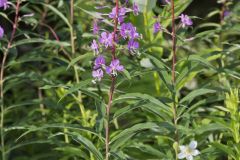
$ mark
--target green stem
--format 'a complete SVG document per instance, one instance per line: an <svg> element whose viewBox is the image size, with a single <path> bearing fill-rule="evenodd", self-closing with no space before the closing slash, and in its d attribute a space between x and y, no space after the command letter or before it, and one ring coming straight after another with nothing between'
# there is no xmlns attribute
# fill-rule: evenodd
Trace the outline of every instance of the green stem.
<svg viewBox="0 0 240 160"><path fill-rule="evenodd" d="M172 60L172 81L174 90L173 97L173 118L175 129L175 140L177 144L176 149L175 147L176 156L176 160L178 160L177 154L178 154L179 137L179 133L177 127L178 118L177 113L176 96L176 90L175 92L176 84L176 73L175 75L176 67L175 69L176 63L176 36L175 19L175 7L174 0L171 0L171 6L172 22L172 51L173 55Z"/></svg>
<svg viewBox="0 0 240 160"><path fill-rule="evenodd" d="M21 0L17 0L16 8L15 13L15 19L13 25L13 30L10 39L8 43L7 48L3 55L3 59L1 64L0 75L0 89L1 107L1 120L0 124L1 130L1 140L2 156L2 160L6 160L5 150L4 133L5 135L4 130L4 97L3 89L4 87L4 73L5 65L9 50L10 49L16 32L18 24L18 15L19 13Z"/></svg>
<svg viewBox="0 0 240 160"><path fill-rule="evenodd" d="M76 52L75 45L74 26L73 28L74 22L74 0L71 0L70 3L70 20L71 26L70 30L71 42L72 55L74 56ZM84 106L82 102L82 95L80 91L78 91L78 95L77 97L79 102L79 106L83 119L83 125L86 125L87 123L87 117L86 115ZM80 81L79 77L80 77L79 73L78 72L77 67L78 66L74 65L74 71L76 83L79 83Z"/></svg>
<svg viewBox="0 0 240 160"><path fill-rule="evenodd" d="M2 63L1 68L1 72L0 81L1 85L0 89L1 95L0 93L1 97L1 121L0 125L1 129L1 140L2 156L2 160L5 160L5 150L4 135L4 101L3 86L4 69L4 68L7 56L7 50L4 54Z"/></svg>

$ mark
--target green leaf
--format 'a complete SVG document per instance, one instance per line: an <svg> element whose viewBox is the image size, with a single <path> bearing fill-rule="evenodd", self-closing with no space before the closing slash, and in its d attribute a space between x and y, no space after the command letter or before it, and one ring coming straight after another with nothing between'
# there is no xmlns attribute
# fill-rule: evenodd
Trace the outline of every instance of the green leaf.
<svg viewBox="0 0 240 160"><path fill-rule="evenodd" d="M127 141L129 139L137 133L144 130L158 128L158 124L157 126L156 124L151 122L146 122L148 123L143 123L137 124L133 126L130 128L124 130L114 137L112 138L110 144L112 144L111 147L111 151L114 151L118 149L116 148L119 148L123 143L123 141Z"/></svg>
<svg viewBox="0 0 240 160"><path fill-rule="evenodd" d="M60 146L62 147L55 148L55 150L63 152L64 155L72 155L80 157L85 159L89 159L89 156L80 148L68 146Z"/></svg>
<svg viewBox="0 0 240 160"><path fill-rule="evenodd" d="M78 126L80 125L70 124L47 124L49 125L38 126L40 127L36 126L13 126L5 129L6 133L7 131L20 130L29 130L23 133L18 137L16 141L17 141L28 134L32 132L43 131L55 128L62 129L69 129L74 130L85 131L97 136L102 140L102 137L100 136L95 132L91 129L86 127Z"/></svg>
<svg viewBox="0 0 240 160"><path fill-rule="evenodd" d="M81 55L79 56L73 59L72 59L67 68L67 70L71 67L75 65L75 64L81 60L85 59L87 57L93 56L93 53L87 53L83 55Z"/></svg>
<svg viewBox="0 0 240 160"><path fill-rule="evenodd" d="M113 119L118 118L123 115L127 113L132 111L133 110L141 107L145 104L146 104L147 101L145 100L141 100L143 101L139 101L138 103L131 104L127 106L117 110L114 114Z"/></svg>
<svg viewBox="0 0 240 160"><path fill-rule="evenodd" d="M186 96L182 99L181 98L180 103L184 103L184 102L188 101L189 104L195 97L211 93L215 93L216 91L217 90L207 89L198 89L196 90L195 90L191 92Z"/></svg>
<svg viewBox="0 0 240 160"><path fill-rule="evenodd" d="M155 156L157 156L157 157L162 159L163 158L165 157L166 159L166 155L163 153L158 150L160 149L158 149L146 144L134 144L133 147L138 149L143 152L143 153L148 154Z"/></svg>
<svg viewBox="0 0 240 160"><path fill-rule="evenodd" d="M68 95L78 91L80 91L81 88L85 87L93 82L92 81L91 79L87 79L89 80L82 81L77 84L72 86L72 87L68 89L67 93L66 93L60 98L59 102Z"/></svg>
<svg viewBox="0 0 240 160"><path fill-rule="evenodd" d="M93 11L89 11L82 8L78 6L75 6L84 12L92 16L97 19L101 19L102 21L103 22L111 26L113 26L113 24L107 19L103 17L101 13Z"/></svg>
<svg viewBox="0 0 240 160"><path fill-rule="evenodd" d="M177 62L180 63L182 61L193 61L198 62L204 65L205 66L215 70L216 68L212 65L210 64L212 63L210 63L205 59L198 55L190 55L190 56L184 59L182 59L179 61Z"/></svg>
<svg viewBox="0 0 240 160"><path fill-rule="evenodd" d="M69 21L68 20L65 16L66 15L64 15L57 9L51 5L50 4L42 3L40 3L51 10L55 13L67 24L69 28L73 28L72 27Z"/></svg>
<svg viewBox="0 0 240 160"><path fill-rule="evenodd" d="M125 102L127 100L147 100L156 105L159 107L162 107L164 110L169 111L169 109L170 107L154 97L147 94L135 93L128 93L124 95L122 95L120 96L113 101L113 105L115 103Z"/></svg>
<svg viewBox="0 0 240 160"><path fill-rule="evenodd" d="M11 45L12 48L15 47L22 45L34 43L43 43L53 46L59 46L57 47L65 46L69 46L71 45L67 42L61 42L54 40L43 39L37 38L31 38L29 39L23 39L19 41L15 42Z"/></svg>
<svg viewBox="0 0 240 160"><path fill-rule="evenodd" d="M228 155L229 156L235 159L236 157L235 153L231 150L233 148L228 146L227 146L223 144L217 142L213 142L212 145L212 146L217 148L221 150L223 152L227 153Z"/></svg>
<svg viewBox="0 0 240 160"><path fill-rule="evenodd" d="M72 134L72 133L70 134L73 139L77 142L85 146L86 149L93 154L96 159L100 160L104 160L102 155L96 148L91 141L79 134L74 133Z"/></svg>
<svg viewBox="0 0 240 160"><path fill-rule="evenodd" d="M37 140L35 141L27 140L27 142L23 142L23 143L16 144L12 147L5 151L5 154L9 153L14 150L18 149L22 147L24 147L28 145L34 145L38 144L51 143L51 141L49 140Z"/></svg>
<svg viewBox="0 0 240 160"><path fill-rule="evenodd" d="M225 126L218 123L212 123L210 124L204 125L200 127L195 129L194 131L195 133L200 135L201 134L202 134L206 132L221 131L227 130L227 128Z"/></svg>

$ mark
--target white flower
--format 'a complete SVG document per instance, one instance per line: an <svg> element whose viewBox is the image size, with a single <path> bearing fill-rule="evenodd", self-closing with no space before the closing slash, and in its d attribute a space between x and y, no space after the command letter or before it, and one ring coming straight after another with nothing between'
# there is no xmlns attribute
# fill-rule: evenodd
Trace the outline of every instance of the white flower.
<svg viewBox="0 0 240 160"><path fill-rule="evenodd" d="M193 160L193 156L196 156L200 154L199 150L195 149L197 148L197 141L191 141L189 145L187 146L180 146L180 151L182 151L178 154L178 158L181 159L187 158L185 159L189 160Z"/></svg>

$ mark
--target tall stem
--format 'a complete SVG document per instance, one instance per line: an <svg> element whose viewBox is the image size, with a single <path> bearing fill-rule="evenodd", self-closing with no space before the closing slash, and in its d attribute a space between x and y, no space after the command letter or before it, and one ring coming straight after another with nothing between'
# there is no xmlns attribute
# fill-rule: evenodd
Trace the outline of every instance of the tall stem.
<svg viewBox="0 0 240 160"><path fill-rule="evenodd" d="M176 77L175 73L176 69L175 70L176 60L176 37L175 20L175 7L174 0L171 0L171 6L172 22L172 51L173 55L172 60L172 81L174 90L173 99L173 119L176 130L175 131L175 140L177 143L178 146L179 144L179 135L177 127L177 108L175 100L176 102ZM177 156L177 152L178 154L177 148L175 149L176 151L176 159L178 159Z"/></svg>
<svg viewBox="0 0 240 160"><path fill-rule="evenodd" d="M115 78L112 74L111 79L111 86L109 91L109 95L108 104L106 110L106 117L105 132L106 136L105 145L105 154L106 152L105 160L109 160L109 139L110 131L109 124L110 114L112 103L114 93L115 89L116 76ZM116 15L114 19L114 26L113 39L112 56L112 60L116 59L116 38L118 22L119 6L119 2L120 1L116 0Z"/></svg>
<svg viewBox="0 0 240 160"><path fill-rule="evenodd" d="M70 30L71 42L72 56L74 56L76 52L75 44L74 27L73 28L74 22L74 0L71 0L70 3L70 20L71 26ZM85 109L82 103L82 95L80 91L78 91L78 95L77 97L79 102L79 106L83 119L83 124L85 127L86 123L86 118ZM74 65L74 69L75 79L78 84L80 81L79 75L80 76L78 72L77 67L78 66Z"/></svg>
<svg viewBox="0 0 240 160"><path fill-rule="evenodd" d="M175 8L174 4L174 0L171 0L171 6L172 22L172 50L173 54L172 63L172 82L175 86L175 72L176 56L176 37L175 22L175 11L174 7Z"/></svg>
<svg viewBox="0 0 240 160"><path fill-rule="evenodd" d="M1 140L2 156L2 160L6 160L5 150L4 135L4 95L3 91L4 81L4 70L7 57L9 50L11 47L16 31L18 24L18 20L19 16L18 15L19 13L21 0L17 0L15 15L15 19L13 24L13 28L11 36L7 46L7 48L3 55L3 59L1 64L0 75L0 89L1 107L1 120L0 124L1 130Z"/></svg>
<svg viewBox="0 0 240 160"><path fill-rule="evenodd" d="M222 5L221 11L220 14L220 24L221 28L222 28L224 24L224 20L225 16L224 18L224 12L225 12L227 8L226 4L227 5L225 1ZM223 50L223 43L222 45L223 38L223 34L222 30L220 30L219 37L219 46L221 49L222 50ZM224 67L224 58L222 57L220 61L221 61L221 67ZM223 52L222 51L222 56L223 56Z"/></svg>
<svg viewBox="0 0 240 160"><path fill-rule="evenodd" d="M75 54L75 45L74 42L75 44L74 39L74 30L73 26L74 20L74 0L71 0L70 3L70 17L71 29L70 27L71 40L72 54Z"/></svg>
<svg viewBox="0 0 240 160"><path fill-rule="evenodd" d="M109 133L110 131L109 127L110 111L112 104L113 96L115 88L115 80L117 80L113 77L112 76L111 86L109 92L109 97L108 104L106 110L106 117L107 117L105 129L106 131L105 130L106 138L105 146L106 148L106 158L104 159L108 160L109 158Z"/></svg>

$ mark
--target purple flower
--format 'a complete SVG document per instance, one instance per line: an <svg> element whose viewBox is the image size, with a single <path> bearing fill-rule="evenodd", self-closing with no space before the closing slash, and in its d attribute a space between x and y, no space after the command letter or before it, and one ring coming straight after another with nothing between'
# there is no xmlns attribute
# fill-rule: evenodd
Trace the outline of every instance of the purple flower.
<svg viewBox="0 0 240 160"><path fill-rule="evenodd" d="M98 54L99 53L98 46L98 45L96 41L97 40L93 40L92 45L91 43L91 48L94 52L94 53Z"/></svg>
<svg viewBox="0 0 240 160"><path fill-rule="evenodd" d="M160 22L155 22L153 26L153 28L154 34L158 33L162 28Z"/></svg>
<svg viewBox="0 0 240 160"><path fill-rule="evenodd" d="M95 80L100 81L102 80L100 79L102 79L104 74L102 69L96 69L98 70L94 70L92 73L93 78L95 78Z"/></svg>
<svg viewBox="0 0 240 160"><path fill-rule="evenodd" d="M8 4L7 0L0 0L0 8L2 8L3 6L4 10L7 9L8 5L7 2Z"/></svg>
<svg viewBox="0 0 240 160"><path fill-rule="evenodd" d="M139 7L134 1L133 6L133 11L134 15L138 15L139 13Z"/></svg>
<svg viewBox="0 0 240 160"><path fill-rule="evenodd" d="M224 18L230 15L231 12L229 10L225 10L223 14Z"/></svg>
<svg viewBox="0 0 240 160"><path fill-rule="evenodd" d="M3 38L4 34L4 30L0 25L0 38Z"/></svg>
<svg viewBox="0 0 240 160"><path fill-rule="evenodd" d="M122 23L124 21L124 17L127 11L126 12L126 8L122 7L124 8L118 8L118 19L119 23ZM112 19L116 18L117 14L116 16L116 7L113 8L111 13L109 13L109 18L113 18Z"/></svg>
<svg viewBox="0 0 240 160"><path fill-rule="evenodd" d="M99 40L100 43L104 45L105 45L106 48L110 46L110 48L113 44L113 35L111 33L103 32L102 31L101 36Z"/></svg>
<svg viewBox="0 0 240 160"><path fill-rule="evenodd" d="M120 65L120 61L117 59L113 60L112 59L110 66L107 66L106 69L106 73L110 75L111 74L115 76L118 74L116 73L124 70L124 66L122 65Z"/></svg>
<svg viewBox="0 0 240 160"><path fill-rule="evenodd" d="M120 35L125 39L128 37L131 39L139 38L140 36L136 29L136 27L135 27L130 23L123 23L120 27Z"/></svg>
<svg viewBox="0 0 240 160"><path fill-rule="evenodd" d="M129 51L133 51L139 48L139 43L137 41L131 40L128 42L128 47Z"/></svg>
<svg viewBox="0 0 240 160"><path fill-rule="evenodd" d="M97 21L94 21L93 26L93 34L95 34L95 35L99 33L99 29Z"/></svg>
<svg viewBox="0 0 240 160"><path fill-rule="evenodd" d="M183 27L188 26L192 26L193 22L192 21L187 15L181 14L180 18L181 18L182 25Z"/></svg>
<svg viewBox="0 0 240 160"><path fill-rule="evenodd" d="M100 55L95 59L94 64L94 69L98 69L102 67L103 66L105 66L105 58L101 55Z"/></svg>

